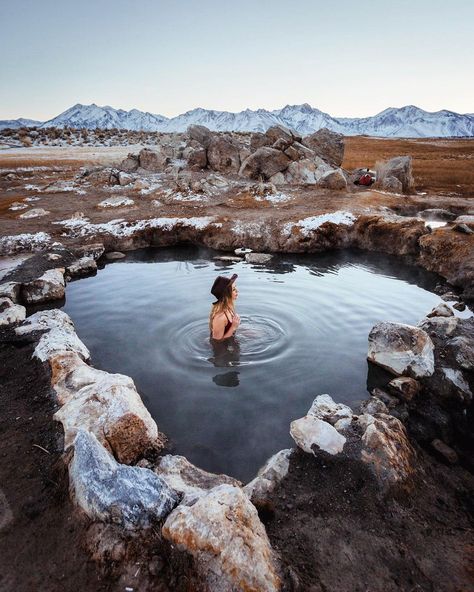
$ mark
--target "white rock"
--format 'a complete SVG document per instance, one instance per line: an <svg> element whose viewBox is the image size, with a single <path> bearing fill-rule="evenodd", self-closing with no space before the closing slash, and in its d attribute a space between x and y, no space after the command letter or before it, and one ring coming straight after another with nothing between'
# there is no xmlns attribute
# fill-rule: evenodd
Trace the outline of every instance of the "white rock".
<svg viewBox="0 0 474 592"><path fill-rule="evenodd" d="M162 530L163 536L182 550L193 556L197 569L204 581L207 592L235 592L240 589L250 592L275 592L280 590L281 583L277 571L277 564L264 527L259 519L257 511L243 491L239 488L228 485L222 485L213 489L190 506L181 504L168 516Z"/></svg>
<svg viewBox="0 0 474 592"><path fill-rule="evenodd" d="M47 271L41 276L35 280L29 282L25 282L22 286L22 297L27 304L38 303L64 298L65 292L64 269L60 268L56 269L51 269Z"/></svg>
<svg viewBox="0 0 474 592"><path fill-rule="evenodd" d="M34 331L47 330L41 337L34 351L33 355L42 361L47 361L55 356L69 351L76 352L79 356L85 360L90 359L90 354L87 348L76 335L72 321L66 313L57 309L53 309L36 313L27 318L21 326L15 329L16 334L21 335L29 334Z"/></svg>
<svg viewBox="0 0 474 592"><path fill-rule="evenodd" d="M39 232L34 234L26 233L18 235L11 235L3 237L0 237L0 254L4 254L6 255L26 251L39 251L47 249L51 243L51 236L44 232Z"/></svg>
<svg viewBox="0 0 474 592"><path fill-rule="evenodd" d="M247 263L256 264L264 264L270 261L273 257L271 254L260 253L256 253L252 252L245 255L245 260Z"/></svg>
<svg viewBox="0 0 474 592"><path fill-rule="evenodd" d="M376 364L385 368L396 375L408 375L414 378L418 378L432 375L434 371L434 346L428 334L420 328L400 323L383 322L375 325L369 335L368 359Z"/></svg>
<svg viewBox="0 0 474 592"><path fill-rule="evenodd" d="M70 487L76 502L92 520L117 523L128 529L147 528L152 526L169 514L178 501L178 496L161 478L148 469L118 464L111 455L92 434L80 429L74 442L74 455L69 467Z"/></svg>
<svg viewBox="0 0 474 592"><path fill-rule="evenodd" d="M348 428L352 423L352 417L344 417L340 419L334 424L335 429L340 432L342 432Z"/></svg>
<svg viewBox="0 0 474 592"><path fill-rule="evenodd" d="M119 461L128 464L134 462L150 449L162 447L164 438L158 431L156 424L140 398L133 381L130 377L118 374L111 374L95 369L71 354L59 355L51 360L52 372L52 384L57 393L59 402L63 405L54 415L54 419L62 423L64 431L64 444L65 448L72 444L79 429L85 429L95 435L102 445L109 449Z"/></svg>
<svg viewBox="0 0 474 592"><path fill-rule="evenodd" d="M13 301L5 297L0 297L0 327L9 326L21 322L25 319L26 315L26 311L25 307L13 303Z"/></svg>
<svg viewBox="0 0 474 592"><path fill-rule="evenodd" d="M44 216L50 214L50 212L42 208L34 208L20 215L19 218L24 219L36 218Z"/></svg>
<svg viewBox="0 0 474 592"><path fill-rule="evenodd" d="M220 475L207 472L195 466L182 456L176 455L164 455L155 471L172 489L184 496L186 503L190 503L191 501L203 496L211 489L219 485L226 484L241 487L241 482L226 475Z"/></svg>
<svg viewBox="0 0 474 592"><path fill-rule="evenodd" d="M267 460L264 466L260 468L256 477L244 487L244 491L255 505L264 505L269 495L275 488L278 483L287 475L289 468L289 459L294 449L285 449L278 452Z"/></svg>
<svg viewBox="0 0 474 592"><path fill-rule="evenodd" d="M428 318L435 317L450 317L454 316L453 310L446 304L444 303L440 303L439 305L432 309L432 310L427 316Z"/></svg>
<svg viewBox="0 0 474 592"><path fill-rule="evenodd" d="M346 405L339 403L335 403L331 396L327 394L323 394L316 397L312 404L312 405L307 414L308 415L328 422L334 425L339 419L346 418L352 418L353 413L351 408Z"/></svg>
<svg viewBox="0 0 474 592"><path fill-rule="evenodd" d="M134 200L124 197L115 196L117 197L111 197L104 200L97 205L102 208L110 208L125 207L134 205Z"/></svg>
<svg viewBox="0 0 474 592"><path fill-rule="evenodd" d="M308 453L315 453L312 447L315 446L319 449L333 455L342 451L346 440L332 425L313 416L308 415L290 423L290 433L293 439L300 448Z"/></svg>

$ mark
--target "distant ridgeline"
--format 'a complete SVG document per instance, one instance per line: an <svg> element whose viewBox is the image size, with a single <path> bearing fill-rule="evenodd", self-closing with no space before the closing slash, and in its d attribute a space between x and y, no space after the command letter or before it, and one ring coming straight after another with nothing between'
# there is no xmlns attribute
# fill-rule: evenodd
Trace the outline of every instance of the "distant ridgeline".
<svg viewBox="0 0 474 592"><path fill-rule="evenodd" d="M407 106L400 108L389 108L374 116L363 118L335 118L307 104L290 106L274 111L248 109L237 113L209 110L198 108L172 118L133 109L128 111L105 106L76 104L53 119L43 122L26 119L8 120L0 121L0 129L28 127L84 128L89 129L118 129L153 132L184 132L191 124L201 124L214 131L265 132L270 126L283 125L305 136L322 128L326 128L347 135L365 135L387 137L474 137L474 114L460 114L446 110L431 113L414 106Z"/></svg>

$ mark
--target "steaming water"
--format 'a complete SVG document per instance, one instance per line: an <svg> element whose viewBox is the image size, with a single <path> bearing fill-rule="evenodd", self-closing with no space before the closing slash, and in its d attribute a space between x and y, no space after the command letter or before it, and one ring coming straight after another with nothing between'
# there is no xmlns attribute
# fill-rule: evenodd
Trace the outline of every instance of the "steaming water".
<svg viewBox="0 0 474 592"><path fill-rule="evenodd" d="M226 473L246 481L252 477L270 455L294 444L289 435L289 422L304 415L316 395L328 392L335 400L354 406L367 397L367 387L388 380L386 375L366 363L368 333L375 322L386 320L415 324L441 300L431 291L440 278L419 268L404 265L398 258L350 252L302 256L277 256L270 265L254 266L245 263L225 264L212 260L213 252L192 247L135 251L124 260L109 264L95 276L68 285L65 310L73 319L79 336L91 350L93 364L98 368L131 376L160 429L170 437L175 451L206 470ZM241 325L235 338L213 348L209 339L208 316L212 298L209 292L215 275L239 273L237 310L241 316Z"/></svg>

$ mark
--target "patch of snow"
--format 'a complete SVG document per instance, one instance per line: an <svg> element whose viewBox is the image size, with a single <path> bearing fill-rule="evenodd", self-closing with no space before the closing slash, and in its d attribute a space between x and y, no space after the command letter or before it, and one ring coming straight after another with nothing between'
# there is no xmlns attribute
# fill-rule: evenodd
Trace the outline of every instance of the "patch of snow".
<svg viewBox="0 0 474 592"><path fill-rule="evenodd" d="M41 191L41 188L36 185L30 184L26 184L28 185L25 185L24 189L30 191Z"/></svg>
<svg viewBox="0 0 474 592"><path fill-rule="evenodd" d="M201 194L191 194L185 195L181 193L175 193L177 194L172 194L172 198L176 201L188 202L205 201L206 201L206 196L205 196Z"/></svg>
<svg viewBox="0 0 474 592"><path fill-rule="evenodd" d="M66 228L70 229L79 228L89 223L89 218L85 217L77 217L73 218L60 221L53 222L53 224L63 225Z"/></svg>
<svg viewBox="0 0 474 592"><path fill-rule="evenodd" d="M169 231L178 225L194 228L197 230L202 230L211 224L213 217L195 217L191 218L154 218L146 220L139 220L135 222L128 222L122 219L117 219L104 223L93 224L87 223L83 225L69 228L71 236L93 236L100 233L105 233L118 238L130 237L136 233L148 229L160 229L164 231Z"/></svg>
<svg viewBox="0 0 474 592"><path fill-rule="evenodd" d="M337 211L329 213L305 218L296 222L291 222L284 225L283 232L290 235L295 226L300 228L301 235L308 236L310 232L318 229L322 225L328 222L339 225L343 225L352 226L357 218L350 212L342 211Z"/></svg>
<svg viewBox="0 0 474 592"><path fill-rule="evenodd" d="M255 198L256 201L268 201L272 203L283 203L291 200L292 198L293 197L283 193L278 193L274 194L270 194L263 196L256 195Z"/></svg>
<svg viewBox="0 0 474 592"><path fill-rule="evenodd" d="M99 203L98 206L103 208L107 208L122 207L134 205L134 201L126 197L120 198L116 197L112 197L104 200Z"/></svg>
<svg viewBox="0 0 474 592"><path fill-rule="evenodd" d="M41 198L37 196L31 196L33 197L28 197L23 201L30 202L35 202L40 200Z"/></svg>
<svg viewBox="0 0 474 592"><path fill-rule="evenodd" d="M39 251L47 249L51 243L51 236L44 232L39 232L34 234L28 233L17 235L13 235L2 237L0 239L0 254L11 254L23 251Z"/></svg>

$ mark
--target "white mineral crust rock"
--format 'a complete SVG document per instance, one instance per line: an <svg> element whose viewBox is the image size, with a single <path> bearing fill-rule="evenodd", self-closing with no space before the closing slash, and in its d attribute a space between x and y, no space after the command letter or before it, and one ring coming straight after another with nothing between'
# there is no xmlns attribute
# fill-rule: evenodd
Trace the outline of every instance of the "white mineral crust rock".
<svg viewBox="0 0 474 592"><path fill-rule="evenodd" d="M51 242L51 236L44 232L40 232L33 234L27 233L16 235L11 235L0 238L0 255L6 255L26 251L39 251L44 250L50 246Z"/></svg>
<svg viewBox="0 0 474 592"><path fill-rule="evenodd" d="M48 215L50 212L42 208L34 208L20 215L19 218L24 219L28 219L42 217Z"/></svg>
<svg viewBox="0 0 474 592"><path fill-rule="evenodd" d="M419 378L433 375L434 369L434 346L428 334L422 329L405 324L389 322L380 322L373 327L369 335L368 359L376 364L385 368L396 375L408 375L414 378Z"/></svg>
<svg viewBox="0 0 474 592"><path fill-rule="evenodd" d="M290 426L290 433L293 439L300 448L306 452L314 454L313 446L328 453L333 455L342 452L346 439L331 424L319 419L312 415L306 415L306 416L292 422Z"/></svg>
<svg viewBox="0 0 474 592"><path fill-rule="evenodd" d="M0 327L9 326L21 322L25 319L26 313L25 307L13 303L11 299L4 297L0 297Z"/></svg>
<svg viewBox="0 0 474 592"><path fill-rule="evenodd" d="M22 287L22 296L25 301L30 304L35 303L40 303L63 298L65 294L64 268L59 268L57 269L50 269L37 279L24 283Z"/></svg>
<svg viewBox="0 0 474 592"><path fill-rule="evenodd" d="M36 331L46 331L41 337L34 351L33 355L42 361L50 361L54 356L68 352L76 352L82 359L87 360L91 357L87 348L78 337L75 332L73 323L69 316L65 313L57 309L53 309L36 313L27 318L21 326L15 329L17 335L24 335Z"/></svg>
<svg viewBox="0 0 474 592"><path fill-rule="evenodd" d="M164 455L155 471L159 476L163 478L170 487L185 497L185 501L188 502L204 495L211 489L219 485L226 484L233 485L239 487L242 485L238 480L223 474L215 474L207 472L195 466L182 456L176 455Z"/></svg>
<svg viewBox="0 0 474 592"><path fill-rule="evenodd" d="M152 526L169 514L178 501L178 495L158 476L149 469L119 464L101 444L94 435L80 429L74 442L74 455L69 467L70 486L75 500L91 519L100 521L117 523L128 529L145 528Z"/></svg>
<svg viewBox="0 0 474 592"><path fill-rule="evenodd" d="M181 550L193 555L198 570L205 581L209 592L235 592L240 589L249 592L275 592L280 590L281 583L277 571L277 564L264 527L260 520L256 509L241 489L230 485L221 485L211 490L192 505L181 504L168 516L162 530L163 536Z"/></svg>
<svg viewBox="0 0 474 592"><path fill-rule="evenodd" d="M130 377L118 374L111 374L91 367L74 354L65 352L56 356L50 361L52 369L52 384L57 394L58 400L62 407L54 414L54 419L62 423L64 430L64 447L71 445L80 429L86 429L95 435L102 445L109 449L120 462L128 464L133 463L142 456L146 450L163 446L163 438L150 414L144 405Z"/></svg>
<svg viewBox="0 0 474 592"><path fill-rule="evenodd" d="M256 477L244 487L244 491L255 505L264 505L268 496L275 488L278 483L287 475L289 468L289 459L294 449L285 449L278 452L267 460L264 466L260 468Z"/></svg>
<svg viewBox="0 0 474 592"><path fill-rule="evenodd" d="M352 409L346 405L334 401L330 395L326 394L323 394L316 397L312 404L312 405L307 414L308 415L325 421L335 425L337 421L343 418L352 418L353 414Z"/></svg>

